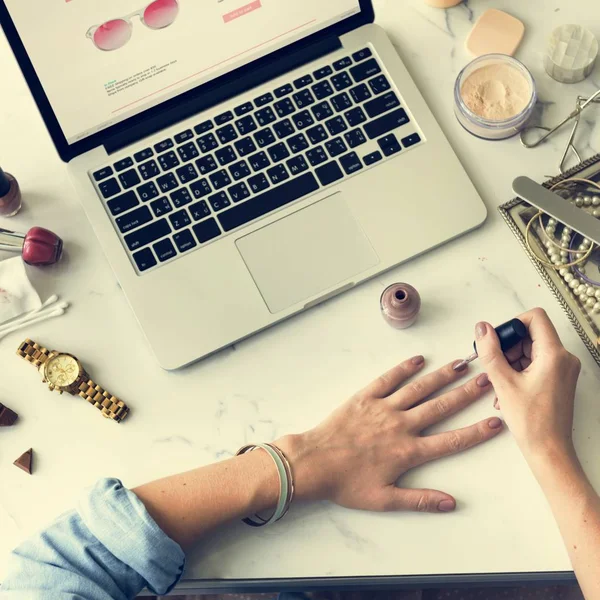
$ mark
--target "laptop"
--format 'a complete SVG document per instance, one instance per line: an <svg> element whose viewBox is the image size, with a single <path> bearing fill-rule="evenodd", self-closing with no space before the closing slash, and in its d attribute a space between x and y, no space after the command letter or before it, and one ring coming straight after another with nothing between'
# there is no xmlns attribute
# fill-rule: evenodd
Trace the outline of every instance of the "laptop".
<svg viewBox="0 0 600 600"><path fill-rule="evenodd" d="M0 21L58 151L67 165L79 198L107 258L161 367L178 369L350 289L376 275L483 224L486 209L383 29L374 24L372 0L52 0L0 0Z"/></svg>

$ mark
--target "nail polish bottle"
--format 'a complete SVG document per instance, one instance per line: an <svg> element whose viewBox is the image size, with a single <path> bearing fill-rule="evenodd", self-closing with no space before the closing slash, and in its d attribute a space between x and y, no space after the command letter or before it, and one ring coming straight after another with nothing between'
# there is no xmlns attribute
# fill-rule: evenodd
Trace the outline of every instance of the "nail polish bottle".
<svg viewBox="0 0 600 600"><path fill-rule="evenodd" d="M405 283L397 283L388 287L382 294L380 303L382 315L384 319L389 325L397 329L404 329L413 325L417 319L421 306L421 299L419 294L413 286Z"/></svg>
<svg viewBox="0 0 600 600"><path fill-rule="evenodd" d="M40 227L33 227L25 234L15 232L0 228L0 250L21 253L24 262L30 265L39 266L44 266L56 263L61 258L63 247L63 242L61 238L52 232Z"/></svg>
<svg viewBox="0 0 600 600"><path fill-rule="evenodd" d="M0 167L0 217L10 217L16 215L19 211L21 207L21 192L17 180L10 174L4 172Z"/></svg>

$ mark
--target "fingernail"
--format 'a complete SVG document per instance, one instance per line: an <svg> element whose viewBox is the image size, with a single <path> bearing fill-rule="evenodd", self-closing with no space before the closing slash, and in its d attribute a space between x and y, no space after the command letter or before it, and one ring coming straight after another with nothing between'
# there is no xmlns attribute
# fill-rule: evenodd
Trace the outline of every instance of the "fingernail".
<svg viewBox="0 0 600 600"><path fill-rule="evenodd" d="M424 356L418 355L420 356L415 356L412 360L412 364L418 366L418 365L422 365L425 361L425 360Z"/></svg>
<svg viewBox="0 0 600 600"><path fill-rule="evenodd" d="M456 505L454 501L452 500L446 499L441 501L438 505L438 510L441 512L450 512L454 510Z"/></svg>
<svg viewBox="0 0 600 600"><path fill-rule="evenodd" d="M487 331L487 327L486 323L482 322L479 322L476 326L475 331L475 335L478 340L482 338L486 335Z"/></svg>
<svg viewBox="0 0 600 600"><path fill-rule="evenodd" d="M465 370L468 366L468 362L467 364L464 360L460 360L455 362L453 366L453 370L460 372Z"/></svg>
<svg viewBox="0 0 600 600"><path fill-rule="evenodd" d="M476 382L479 387L483 388L489 385L490 382L487 374L483 373L477 378Z"/></svg>
<svg viewBox="0 0 600 600"><path fill-rule="evenodd" d="M488 421L488 426L492 429L500 429L503 425L503 424L502 420L496 417L494 417Z"/></svg>

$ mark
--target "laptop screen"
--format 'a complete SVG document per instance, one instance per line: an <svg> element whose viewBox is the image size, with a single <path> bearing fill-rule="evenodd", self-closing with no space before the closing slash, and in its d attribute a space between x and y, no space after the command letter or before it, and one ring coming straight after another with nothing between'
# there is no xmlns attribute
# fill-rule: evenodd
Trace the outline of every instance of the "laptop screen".
<svg viewBox="0 0 600 600"><path fill-rule="evenodd" d="M6 5L69 145L74 143L191 89L360 12L359 0L153 0L5 0Z"/></svg>

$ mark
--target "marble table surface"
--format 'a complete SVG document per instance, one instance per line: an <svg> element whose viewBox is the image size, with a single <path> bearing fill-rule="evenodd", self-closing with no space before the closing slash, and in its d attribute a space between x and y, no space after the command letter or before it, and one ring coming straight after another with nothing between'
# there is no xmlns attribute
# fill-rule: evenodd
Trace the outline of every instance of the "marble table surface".
<svg viewBox="0 0 600 600"><path fill-rule="evenodd" d="M431 368L469 353L476 319L500 323L537 304L547 308L566 346L583 360L575 420L575 439L583 464L600 490L600 403L598 399L600 371L495 209L511 197L511 180L522 173L539 180L556 173L567 132L534 151L521 148L517 139L494 143L470 137L453 117L452 89L457 72L469 61L463 42L475 19L489 7L504 9L523 20L528 31L517 56L533 71L540 95L539 119L548 126L572 109L577 94L589 94L600 85L600 64L587 81L569 86L552 81L541 66L547 36L557 24L583 22L600 37L600 15L594 0L527 2L516 0L474 0L447 11L427 7L422 0L376 0L377 20L387 31L489 209L489 219L481 229L383 275L339 297L180 372L166 373L158 368L92 232L51 143L4 37L0 37L0 71L3 75L0 120L0 165L19 176L25 196L25 207L16 220L0 220L0 226L26 229L40 224L63 234L68 253L56 268L30 270L31 278L44 299L54 292L72 304L66 316L0 339L0 400L22 415L17 426L0 432L0 581L9 549L58 514L74 505L81 490L103 476L119 477L129 486L227 457L245 442L266 440L312 426L357 389L401 359L419 353L425 354ZM419 469L405 478L403 484L442 489L458 497L458 510L451 515L373 514L351 511L326 504L297 507L280 526L257 532L235 523L202 543L190 557L183 587L207 589L211 584L240 589L244 580L296 579L560 572L571 569L548 506L508 432L481 448ZM130 420L121 427L105 421L83 402L48 393L33 369L15 356L15 349L24 336L79 356L98 381L135 407ZM402 333L389 328L379 316L378 301L383 288L394 281L409 281L422 292L423 310L418 324ZM591 108L584 116L577 146L586 158L600 150L600 108ZM457 427L494 414L491 396L445 423L443 427ZM35 474L30 477L11 465L14 459L31 446L35 453Z"/></svg>

